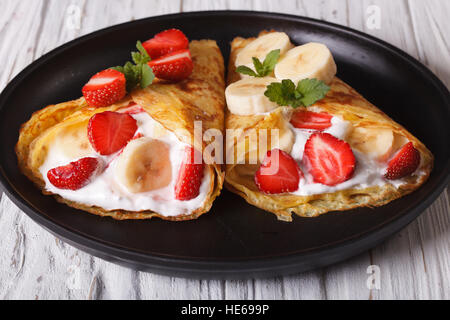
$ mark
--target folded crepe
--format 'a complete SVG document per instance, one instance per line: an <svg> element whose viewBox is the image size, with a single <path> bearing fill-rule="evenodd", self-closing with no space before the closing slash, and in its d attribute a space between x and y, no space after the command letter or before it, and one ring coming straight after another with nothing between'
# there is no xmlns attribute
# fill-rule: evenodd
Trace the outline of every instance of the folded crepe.
<svg viewBox="0 0 450 320"><path fill-rule="evenodd" d="M225 125L228 136L229 129L241 131L232 139L227 139L226 149L227 159L225 182L226 188L242 197L250 204L275 214L279 220L292 221L292 212L303 217L313 217L332 211L340 211L360 207L371 207L382 206L419 188L428 178L433 166L433 155L418 139L359 94L351 87L335 76L328 84L331 88L324 99L320 100L313 105L311 109L320 112L324 112L349 122L351 127L345 139L350 145L353 150L359 150L361 155L371 151L364 147L364 139L360 136L368 133L375 134L379 132L392 132L394 139L391 155L409 140L420 153L420 165L414 174L395 182L387 180L381 184L365 186L361 184L352 186L347 188L327 189L332 191L300 195L291 193L269 194L260 191L255 182L255 173L258 169L267 151L276 147L289 153L293 151L291 146L285 147L285 139L292 139L294 129L290 123L290 119L295 111L290 107L279 107L269 112L252 115L241 115L231 112L227 109L225 113ZM232 40L227 81L228 85L246 77L236 72L236 58L240 51L257 38L244 39L239 37ZM266 146L255 149L259 142L259 135L260 129L266 129L269 136L272 129L279 129L280 139L274 143L269 139ZM257 156L257 163L251 163L251 152L256 152ZM248 134L251 130L258 132L257 136ZM357 158L355 176L360 165ZM268 33L263 31L260 36Z"/></svg>
<svg viewBox="0 0 450 320"><path fill-rule="evenodd" d="M54 194L57 200L72 207L102 216L109 216L115 219L146 219L154 217L170 220L182 220L195 219L210 209L214 200L219 194L223 184L224 174L220 165L209 159L205 167L205 176L209 177L208 183L204 187L204 200L178 214L167 215L163 210L126 210L118 208L106 209L102 206L70 200L62 194L57 194L48 190L41 168L49 156L51 145L58 144L73 160L93 153L87 135L87 127L89 120L94 114L109 111L120 112L137 103L154 121L160 124L155 124L160 134L174 135L181 143L194 146L194 121L202 121L202 130L214 129L223 131L224 121L224 67L223 58L215 41L209 40L191 41L189 48L194 66L192 74L186 79L177 83L170 83L156 80L153 84L143 89L134 90L118 103L102 108L89 107L84 98L49 106L34 113L29 121L22 126L16 149L19 167L23 173L39 187L44 194ZM206 143L200 142L194 147L198 150L203 149Z"/></svg>

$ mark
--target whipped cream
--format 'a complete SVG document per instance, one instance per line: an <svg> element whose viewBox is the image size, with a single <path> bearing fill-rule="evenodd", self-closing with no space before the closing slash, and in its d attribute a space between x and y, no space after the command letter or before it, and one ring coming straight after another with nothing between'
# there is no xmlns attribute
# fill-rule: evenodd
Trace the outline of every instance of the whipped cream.
<svg viewBox="0 0 450 320"><path fill-rule="evenodd" d="M58 143L53 143L49 148L46 160L39 169L46 183L46 190L59 195L66 199L87 205L101 207L107 210L114 210L121 209L131 211L139 211L150 210L165 216L187 215L204 204L210 189L210 182L212 178L209 170L205 167L204 176L200 188L199 195L194 199L183 201L175 199L174 189L184 154L186 145L177 138L174 133L166 130L146 112L131 115L137 122L138 128L137 132L145 136L161 140L169 145L170 153L170 160L172 167L172 180L166 187L142 193L131 193L116 179L115 168L120 151L108 156L100 156L93 152L90 156L100 158L106 167L104 171L95 177L89 184L78 190L69 190L57 188L50 183L47 177L47 172L51 169L78 160L69 158Z"/></svg>
<svg viewBox="0 0 450 320"><path fill-rule="evenodd" d="M304 196L317 194L330 193L346 189L362 189L374 186L381 186L389 183L393 185L397 188L406 182L402 179L394 180L388 180L384 178L384 174L387 168L387 164L381 163L356 150L352 149L356 160L355 171L352 178L335 186L329 186L314 182L312 176L305 167L302 162L305 145L307 141L315 130L300 129L296 128L291 125L291 129L294 133L295 137L295 142L291 151L291 155L297 162L305 177L300 180L298 190L290 194ZM351 130L351 123L338 116L333 116L331 120L331 127L323 131L332 135L344 141ZM314 107L312 111L317 112L321 112L320 108ZM420 175L420 172L415 173Z"/></svg>

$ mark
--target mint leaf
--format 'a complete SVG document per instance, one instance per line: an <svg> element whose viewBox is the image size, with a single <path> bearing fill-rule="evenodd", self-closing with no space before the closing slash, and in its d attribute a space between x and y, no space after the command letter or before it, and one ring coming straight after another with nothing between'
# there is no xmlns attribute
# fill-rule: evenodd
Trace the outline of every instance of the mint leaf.
<svg viewBox="0 0 450 320"><path fill-rule="evenodd" d="M141 68L141 79L140 84L141 88L144 88L151 84L155 77L155 76L150 66L146 64L143 64Z"/></svg>
<svg viewBox="0 0 450 320"><path fill-rule="evenodd" d="M276 103L281 106L291 106L294 108L301 106L309 106L322 99L330 89L325 83L317 79L304 79L298 82L297 88L292 80L286 79L279 83L275 82L268 85L264 95L269 98L269 100Z"/></svg>
<svg viewBox="0 0 450 320"><path fill-rule="evenodd" d="M263 77L264 69L263 65L260 61L260 60L254 57L252 58L255 69L258 75L258 77Z"/></svg>
<svg viewBox="0 0 450 320"><path fill-rule="evenodd" d="M307 107L315 103L315 102L324 98L326 94L330 89L325 83L317 79L304 79L299 82L297 86L296 91L303 96L300 100L301 100L302 104Z"/></svg>
<svg viewBox="0 0 450 320"><path fill-rule="evenodd" d="M291 80L287 79L288 80L284 80L280 83L275 82L268 85L264 95L269 98L269 100L276 103L281 106L287 106L298 107L301 103L297 97L295 91L295 84Z"/></svg>
<svg viewBox="0 0 450 320"><path fill-rule="evenodd" d="M151 68L147 63L151 60L150 56L148 54L140 41L137 41L136 48L137 46L138 51L131 52L132 61L127 61L124 66L111 67L113 69L123 73L126 79L126 89L128 93L140 84L140 88L144 88L151 84L155 77Z"/></svg>
<svg viewBox="0 0 450 320"><path fill-rule="evenodd" d="M253 64L256 72L250 68L246 66L238 66L235 72L246 74L255 77L264 77L270 74L274 70L275 66L279 59L280 54L280 50L279 49L275 50L271 50L262 63L257 57L252 57Z"/></svg>
<svg viewBox="0 0 450 320"><path fill-rule="evenodd" d="M280 49L276 49L278 50L272 50L266 57L263 63L263 74L265 74L261 76L266 76L271 73L274 69L279 59L280 55Z"/></svg>
<svg viewBox="0 0 450 320"><path fill-rule="evenodd" d="M237 66L236 72L248 75L255 77L258 77L258 75L250 68L246 66L239 66L238 68Z"/></svg>

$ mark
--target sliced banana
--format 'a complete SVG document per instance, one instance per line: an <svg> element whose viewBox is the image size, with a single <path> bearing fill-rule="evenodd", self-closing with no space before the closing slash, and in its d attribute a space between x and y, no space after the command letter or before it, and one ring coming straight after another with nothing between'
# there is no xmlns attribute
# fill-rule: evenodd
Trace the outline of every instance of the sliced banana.
<svg viewBox="0 0 450 320"><path fill-rule="evenodd" d="M233 83L226 88L225 93L227 105L231 113L239 115L251 115L265 113L275 109L279 106L275 103L270 101L264 94L268 85L273 82L280 82L275 78L270 77L258 78L250 78L242 79Z"/></svg>
<svg viewBox="0 0 450 320"><path fill-rule="evenodd" d="M348 141L352 148L354 148L370 157L375 159L379 161L386 161L392 151L394 140L394 134L391 129L379 128L368 128L358 127L353 129Z"/></svg>
<svg viewBox="0 0 450 320"><path fill-rule="evenodd" d="M126 187L129 192L134 193L147 192L153 190L162 188L170 184L172 176L172 171L169 151L169 147L165 142L147 137L143 137L138 139L130 141L117 160L115 168L116 177L122 185Z"/></svg>
<svg viewBox="0 0 450 320"><path fill-rule="evenodd" d="M95 152L94 151L88 139L87 134L86 126L78 124L65 127L58 132L56 144L61 147L62 151L68 158L72 159L79 158L91 155Z"/></svg>
<svg viewBox="0 0 450 320"><path fill-rule="evenodd" d="M280 54L283 54L293 47L291 43L287 34L283 32L272 32L259 37L251 42L246 46L237 54L235 62L236 67L243 65L248 67L254 70L254 67L252 58L255 57L262 61L266 58L267 54L273 50L280 49Z"/></svg>
<svg viewBox="0 0 450 320"><path fill-rule="evenodd" d="M287 79L291 79L296 85L300 80L308 78L310 79L315 78L323 81L329 84L336 74L337 70L336 64L330 51L325 45L318 43L307 43L307 44L295 47L287 52L280 60L274 68L275 76L278 80Z"/></svg>

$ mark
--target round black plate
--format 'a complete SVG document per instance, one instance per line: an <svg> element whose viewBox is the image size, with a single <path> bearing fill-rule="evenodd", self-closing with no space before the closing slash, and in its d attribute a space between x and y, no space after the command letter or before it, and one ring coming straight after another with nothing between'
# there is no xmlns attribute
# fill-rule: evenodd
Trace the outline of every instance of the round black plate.
<svg viewBox="0 0 450 320"><path fill-rule="evenodd" d="M0 180L8 196L30 217L49 231L76 247L107 260L138 269L171 275L206 278L240 278L270 276L299 272L337 262L368 249L407 225L429 206L449 182L450 126L450 101L448 89L420 63L403 52L381 41L351 29L303 17L257 12L195 12L149 18L119 25L90 34L59 47L33 63L23 71L9 84L0 97ZM181 222L168 222L157 219L146 221L118 221L108 218L101 218L57 203L53 197L43 196L33 184L19 172L14 151L20 125L29 119L33 112L47 105L78 98L83 84L97 71L107 67L121 64L128 59L137 39L144 40L158 32L173 27L182 29L190 39L216 39L227 61L230 41L237 36L254 36L264 29L274 29L287 32L294 43L299 44L311 41L322 42L331 48L338 65L338 76L358 90L363 95L422 140L436 156L435 167L428 182L414 193L377 209L362 208L345 212L327 214L318 218L310 219L295 217L292 223L278 222L274 216L247 204L243 199L225 190L215 202L210 212L193 221Z"/></svg>

